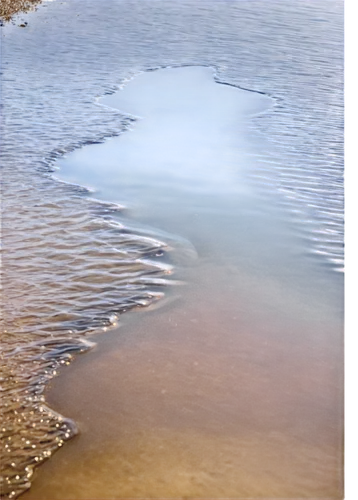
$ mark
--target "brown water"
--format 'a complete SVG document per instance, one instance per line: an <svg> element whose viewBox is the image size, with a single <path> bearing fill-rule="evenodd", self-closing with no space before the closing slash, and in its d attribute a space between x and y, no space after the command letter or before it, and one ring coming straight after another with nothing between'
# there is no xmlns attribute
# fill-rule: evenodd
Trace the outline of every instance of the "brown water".
<svg viewBox="0 0 358 500"><path fill-rule="evenodd" d="M41 201L34 196L31 184L19 185L16 198L7 192L4 208L2 239L5 250L2 262L2 283L5 291L2 299L1 364L2 399L1 416L1 493L12 498L29 487L33 466L46 459L68 439L77 433L75 423L57 414L46 406L43 393L45 383L58 373L59 369L72 361L74 353L88 350L94 344L84 337L94 329L106 329L116 323L118 314L134 307L142 307L162 297L162 293L154 289L149 294L146 288L150 281L155 289L165 282L164 278L170 271L170 266L148 261L148 255L154 255L164 247L159 241L139 236L121 228L108 214L119 208L69 196L71 188L65 185L57 186L57 196L62 192L63 198L53 198L51 191L54 180L46 179ZM82 193L80 188L72 187L72 192ZM86 244L78 235L87 235ZM103 232L109 234L105 242L102 237ZM68 218L63 216L66 209L70 214ZM85 296L88 291L92 297Z"/></svg>
<svg viewBox="0 0 358 500"><path fill-rule="evenodd" d="M101 419L94 416L92 428L83 424L89 415L79 417L80 436L71 441L77 430L74 418L84 404L77 392L76 409L71 403L71 387L59 380L50 398L54 409L68 411L62 416L49 407L43 395L45 384L59 373L72 373L65 365L92 345L87 335L122 322L122 329L108 337L114 351L122 349L128 326L139 346L142 328L159 358L151 357L157 371L162 358L170 322L164 315L192 311L200 332L188 321L176 339L177 326L173 330L178 356L172 355L180 368L183 364L182 351L204 355L203 346L213 346L209 357L215 374L220 352L232 358L231 348L237 345L235 370L251 370L252 376L277 373L276 359L310 368L313 410L324 397L327 411L301 420L304 428L316 421L321 442L337 440L331 448L319 445L322 460L311 459L312 470L320 470L334 454L337 466L319 488L323 495L340 472L342 425L337 415L342 409L341 358L343 280L341 274L343 253L343 71L343 3L339 0L288 3L283 0L197 1L106 0L106 8L96 0L44 1L36 12L24 15L26 30L13 23L1 28L1 90L4 124L1 133L3 283L1 347L2 408L0 493L6 498L14 498L31 485L33 467L50 458L56 463L38 469L35 488L47 488L41 477L57 488L70 478L55 474L52 482L44 471L61 463L65 439L72 450L79 443L99 442ZM143 70L171 66L188 66L172 89L201 90L195 97L196 114L174 111L175 120L163 121L161 101L156 99L154 112L145 117L145 109L116 107L116 99L96 105L95 97L111 93ZM70 156L61 165L63 178L96 188L95 197L120 203L106 205L89 197L92 193L79 186L55 181L51 175L54 163L70 151L121 134L120 138ZM240 408L246 394L261 416L266 407L264 396L256 401L255 390L246 382L245 388L238 384L234 395L240 421L227 439L233 442L251 408ZM140 76L126 85L126 94L139 85L133 104L147 105L146 94L160 88L160 98L171 97L155 77L164 73L152 73L144 86ZM195 372L186 394L195 394L196 383L208 395L206 408L215 408L209 369L204 377ZM229 85L220 86L207 74L186 76L189 66L215 67L220 82L266 93L241 93ZM132 434L150 437L159 418L158 411L149 430L144 412L132 419L139 424ZM109 462L100 454L94 466L86 469L86 476L107 485L98 471L100 461ZM108 373L112 351L102 335L90 359L107 351ZM119 390L107 392L106 408L124 405ZM164 308L126 318L122 312L155 304ZM146 474L163 479L158 454ZM165 461L179 464L177 449L185 445L183 436ZM187 407L192 396L179 397L177 384L175 409ZM256 450L252 491L262 474ZM205 469L204 453L197 451L196 474ZM288 412L286 403L275 409L278 424ZM223 461L220 469L229 485L230 469ZM255 337L270 345L256 352ZM218 377L228 377L227 363L222 363ZM207 417L197 409L203 429L209 425ZM142 115L143 120L133 122L125 112ZM200 338L195 351L189 331ZM268 473L278 487L285 479ZM223 404L218 411L229 430ZM240 349L253 359L244 365ZM229 325L230 314L243 326ZM127 389L126 402L138 397ZM121 463L118 449L109 455ZM254 369L252 365L261 352L263 357ZM141 359L132 380L146 361ZM268 443L269 426L261 441ZM140 457L134 453L128 463L132 464ZM84 394L85 379L77 381ZM205 144L197 155L196 143ZM191 444L200 448L198 436ZM84 369L85 356L77 361ZM276 453L272 439L267 446ZM293 453L285 448L285 459ZM331 418L329 431L324 422ZM133 132L122 134L131 125Z"/></svg>
<svg viewBox="0 0 358 500"><path fill-rule="evenodd" d="M203 263L194 274L194 283L187 287L180 301L157 310L124 316L122 328L98 338L98 345L95 350L77 360L74 365L53 382L48 397L51 406L76 419L81 433L40 469L31 491L23 497L28 499L149 498L195 497L206 498L342 498L342 414L341 365L342 347L337 339L338 324L317 315L306 314L307 310L285 301L285 314L277 314L282 307L281 297L273 300L269 281L254 284L250 277L228 266L224 271ZM252 300L257 305L256 314L252 307Z"/></svg>

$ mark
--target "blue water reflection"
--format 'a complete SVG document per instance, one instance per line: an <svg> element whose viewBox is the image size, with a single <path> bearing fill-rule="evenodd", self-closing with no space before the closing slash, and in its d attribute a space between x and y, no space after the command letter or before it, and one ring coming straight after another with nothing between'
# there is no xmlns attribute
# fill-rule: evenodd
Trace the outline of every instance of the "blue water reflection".
<svg viewBox="0 0 358 500"><path fill-rule="evenodd" d="M282 192L275 190L260 177L256 158L263 154L265 138L257 135L251 126L253 116L272 110L275 103L270 97L215 82L212 69L203 67L183 67L142 73L127 84L123 90L102 100L102 104L139 117L132 130L105 144L94 145L73 153L61 163L61 174L64 179L86 184L96 188L98 198L120 202L130 206L130 222L189 238L198 251L199 261L213 266L224 265L271 282L283 292L318 309L343 310L343 273L335 272L331 262L325 256L312 252L312 242L306 231L313 224L320 224L319 220L303 220L291 209L289 200Z"/></svg>

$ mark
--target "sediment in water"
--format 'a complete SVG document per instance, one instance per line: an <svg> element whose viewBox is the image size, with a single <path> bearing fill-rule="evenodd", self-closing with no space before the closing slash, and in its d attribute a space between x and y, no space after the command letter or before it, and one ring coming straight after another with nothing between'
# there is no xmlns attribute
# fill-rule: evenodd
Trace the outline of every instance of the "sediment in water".
<svg viewBox="0 0 358 500"><path fill-rule="evenodd" d="M165 261L166 245L160 240L139 234L112 217L123 209L116 205L87 199L89 191L81 187L57 182L57 199L53 198L55 180L49 177L43 179L44 185L40 200L33 199L34 206L24 208L20 221L16 200L4 190L2 222L2 243L5 250L2 262L2 285L7 297L2 303L1 363L2 393L2 423L0 431L2 464L1 471L1 493L4 498L14 498L30 487L33 468L48 458L77 432L75 423L47 407L43 394L44 387L63 367L71 362L76 354L86 351L94 345L87 337L91 333L108 330L117 324L119 316L125 311L146 306L162 297L162 289L168 282L172 267ZM26 196L32 184L18 187L18 196ZM4 185L15 180L4 176ZM64 210L71 214L68 218L64 217ZM49 271L43 274L44 265Z"/></svg>
<svg viewBox="0 0 358 500"><path fill-rule="evenodd" d="M122 330L110 332L98 340L97 348L76 361L66 373L54 380L47 396L52 405L75 418L81 433L41 468L31 490L23 496L26 500L109 498L230 498L270 497L274 498L321 497L339 497L342 488L340 390L339 383L341 348L336 341L326 343L325 335L335 338L337 324L322 325L317 314L315 320L297 324L293 321L294 304L286 309L289 330L285 330L274 309L274 303L267 280L256 315L249 313L251 301L260 297L251 277L241 273L238 277L244 289L238 287L234 268L226 269L233 277L225 282L221 279L222 271L209 265L192 275L193 283L187 286L180 301L156 311L144 311L123 317Z"/></svg>

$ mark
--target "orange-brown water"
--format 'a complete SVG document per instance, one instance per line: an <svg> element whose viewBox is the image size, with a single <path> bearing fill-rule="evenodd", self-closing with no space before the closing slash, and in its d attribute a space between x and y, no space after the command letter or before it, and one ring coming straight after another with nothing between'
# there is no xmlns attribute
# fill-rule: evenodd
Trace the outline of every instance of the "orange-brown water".
<svg viewBox="0 0 358 500"><path fill-rule="evenodd" d="M123 318L123 327L97 338L98 344L94 351L82 356L52 384L47 396L51 406L77 420L81 433L38 470L38 477L24 499L178 498L189 497L209 498L341 498L342 486L341 342L337 338L337 324L321 316L322 310L313 315L303 306L301 319L297 322L297 307L287 300L285 314L277 315L278 299L270 291L270 283L257 285L244 273L240 276L228 268L226 283L218 274L214 266L201 265L193 274L196 283L184 288L180 299L158 310L129 314ZM255 315L250 305L254 297L261 307Z"/></svg>

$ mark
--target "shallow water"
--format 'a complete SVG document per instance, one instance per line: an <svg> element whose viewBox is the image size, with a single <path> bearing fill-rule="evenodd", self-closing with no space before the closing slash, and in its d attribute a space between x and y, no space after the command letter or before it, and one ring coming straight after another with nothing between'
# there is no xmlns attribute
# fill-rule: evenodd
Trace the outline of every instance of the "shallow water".
<svg viewBox="0 0 358 500"><path fill-rule="evenodd" d="M312 314L342 314L342 277L335 271L337 267L329 253L316 253L317 245L309 235L312 224L323 232L325 227L316 219L303 219L294 209L294 203L264 180L256 158L263 154L266 144L265 137L250 126L254 118L273 112L278 103L268 96L219 83L213 69L193 66L163 69L140 74L124 86L123 90L99 101L105 106L138 119L130 131L113 140L72 153L68 159L59 162L60 178L94 187L97 198L121 203L130 209L120 220L144 229L156 228L170 234L174 232L192 243L198 253L198 265L229 267L232 272L245 272L253 278L263 280L291 299L300 310L300 320L304 319L305 309L309 308ZM319 190L318 184L298 167L287 172L287 181L298 176L315 190Z"/></svg>
<svg viewBox="0 0 358 500"><path fill-rule="evenodd" d="M82 433L39 470L31 491L23 497L38 499L55 498L176 498L186 496L190 498L268 498L339 498L342 490L341 429L340 345L336 338L337 323L329 324L318 314L297 322L297 304L290 304L282 315L281 300L274 298L269 287L257 289L257 280L231 266L215 269L212 264L203 264L191 274L193 285L187 285L179 301L157 310L126 315L120 329L98 339L97 349L81 357L53 383L48 400L64 413L73 415ZM261 308L253 312L252 297L259 301Z"/></svg>
<svg viewBox="0 0 358 500"><path fill-rule="evenodd" d="M306 353L309 378L317 381L306 400L319 406L314 421L320 429L326 412L333 421L323 426L313 456L334 458L306 490L312 492L321 484L335 494L340 488L341 379L342 276L332 271L342 268L343 211L342 138L342 2L300 3L287 9L286 2L232 2L212 3L108 1L105 9L92 0L85 3L77 1L45 3L36 13L25 15L29 26L24 30L11 25L2 29L2 92L5 126L2 139L3 223L3 316L2 350L6 425L3 434L6 494L13 497L29 486L33 466L42 461L76 432L76 425L48 409L43 400L44 384L72 359L74 353L90 349L87 334L115 326L122 311L148 305L165 295L178 313L197 306L202 321L219 301L228 317L232 298L241 297L240 318L256 339L270 334L259 326L278 323L271 336L279 346L286 330L297 332L289 338L302 340L295 359L289 347L272 351L289 353L293 364ZM119 202L120 206L99 203L84 188L53 180L54 163L68 151L134 129L100 146L109 155L117 140L129 145L146 121L134 121L116 110L95 103L95 96L111 93L139 71L167 66L215 66L218 81L266 93L261 99L272 101L269 108L235 130L235 154L225 160L228 167L223 173L202 184L203 171L172 170L162 187L171 194L169 200L157 197L162 170L152 168L153 192L144 191L148 183L143 162L140 182L129 175L120 188L107 185L93 196ZM237 338L237 328L230 324L223 363L214 369L219 340L214 331L207 336L212 349L206 357L216 374L223 372L233 343L253 360L255 340L245 352L245 342ZM54 405L58 411L80 422L69 391L60 385ZM97 415L89 432L77 439L96 442L96 426L103 427ZM167 322L160 309L149 314L159 315L153 331L167 331ZM56 457L47 464L59 471L56 485L61 481L62 466ZM191 208L199 192L205 204L193 213ZM301 426L313 437L308 412ZM146 319L139 313L135 329L146 328ZM205 124L206 134L219 134L208 120ZM296 463L291 474L307 477ZM212 436L205 435L206 449L212 449ZM274 492L282 478L264 488ZM235 394L236 411L245 409ZM258 365L273 369L272 359ZM137 445L150 450L152 445L144 441ZM214 166L219 154L206 159ZM159 332L151 348L161 344ZM243 168L229 168L239 160ZM211 79L212 90L221 87ZM283 494L295 488L290 482ZM177 352L185 352L185 341ZM85 184L96 182L88 176ZM335 478L327 485L326 476ZM141 425L130 429L138 433ZM189 460L184 469L193 468Z"/></svg>

